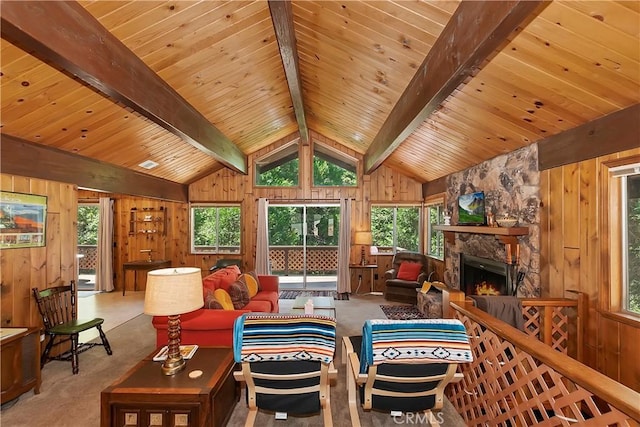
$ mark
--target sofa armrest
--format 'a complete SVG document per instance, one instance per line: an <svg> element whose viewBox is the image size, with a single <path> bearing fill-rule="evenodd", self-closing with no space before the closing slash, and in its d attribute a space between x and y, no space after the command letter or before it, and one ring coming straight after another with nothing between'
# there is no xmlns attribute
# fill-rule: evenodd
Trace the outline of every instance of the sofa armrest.
<svg viewBox="0 0 640 427"><path fill-rule="evenodd" d="M279 276L271 275L259 275L258 278L260 285L261 290L265 291L274 292L279 292Z"/></svg>
<svg viewBox="0 0 640 427"><path fill-rule="evenodd" d="M250 310L234 310L206 309L202 308L193 312L184 314L180 316L180 326L182 330L223 330L232 329L236 318ZM156 329L167 329L168 318L165 316L153 316L152 323Z"/></svg>
<svg viewBox="0 0 640 427"><path fill-rule="evenodd" d="M396 277L397 273L395 269L389 269L391 270L387 270L384 275L385 275L385 279L393 279Z"/></svg>

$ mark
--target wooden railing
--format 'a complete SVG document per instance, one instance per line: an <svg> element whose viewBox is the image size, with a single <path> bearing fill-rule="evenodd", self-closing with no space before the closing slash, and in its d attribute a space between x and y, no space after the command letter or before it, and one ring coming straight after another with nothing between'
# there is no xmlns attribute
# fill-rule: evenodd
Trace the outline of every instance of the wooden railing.
<svg viewBox="0 0 640 427"><path fill-rule="evenodd" d="M570 303L565 300L542 300L523 300L523 311L538 312L527 320L527 332L522 332L478 309L469 302L450 302L453 315L464 323L471 340L475 361L461 365L464 379L448 388L448 398L469 426L599 426L638 426L640 421L640 394L583 364L565 353L568 341L563 331L572 329L554 323L567 321L557 308ZM530 338L535 331L540 340Z"/></svg>
<svg viewBox="0 0 640 427"><path fill-rule="evenodd" d="M269 251L272 273L280 275L299 275L306 270L310 274L336 274L337 270L337 256L338 248L335 246L308 246L306 249L306 260L303 246L272 246Z"/></svg>
<svg viewBox="0 0 640 427"><path fill-rule="evenodd" d="M577 299L557 298L521 298L523 316L525 320L525 331L529 335L557 350L569 355L583 362L582 347L584 321L587 308L587 295L581 292L576 292Z"/></svg>

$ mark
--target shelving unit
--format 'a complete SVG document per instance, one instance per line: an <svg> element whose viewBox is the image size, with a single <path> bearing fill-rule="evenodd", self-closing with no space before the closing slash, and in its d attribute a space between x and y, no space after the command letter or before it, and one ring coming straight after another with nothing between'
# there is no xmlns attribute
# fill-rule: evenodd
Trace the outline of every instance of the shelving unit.
<svg viewBox="0 0 640 427"><path fill-rule="evenodd" d="M469 226L452 226L436 225L432 228L436 230L440 230L445 232L445 239L451 244L455 244L455 233L463 233L478 234L493 235L505 245L507 256L507 264L519 263L519 249L518 237L528 235L529 231L529 227L509 227Z"/></svg>
<svg viewBox="0 0 640 427"><path fill-rule="evenodd" d="M151 234L165 235L166 231L166 220L167 222L166 210L163 206L157 209L152 209L146 208L138 209L134 208L130 210L129 229L129 235L153 235Z"/></svg>

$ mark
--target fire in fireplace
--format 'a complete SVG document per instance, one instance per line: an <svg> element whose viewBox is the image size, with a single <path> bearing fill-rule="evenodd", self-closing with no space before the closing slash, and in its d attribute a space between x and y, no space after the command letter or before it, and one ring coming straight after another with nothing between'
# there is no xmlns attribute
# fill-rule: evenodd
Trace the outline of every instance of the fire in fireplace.
<svg viewBox="0 0 640 427"><path fill-rule="evenodd" d="M466 295L515 295L514 282L509 264L489 259L477 257L469 255L460 254L460 289L464 290Z"/></svg>

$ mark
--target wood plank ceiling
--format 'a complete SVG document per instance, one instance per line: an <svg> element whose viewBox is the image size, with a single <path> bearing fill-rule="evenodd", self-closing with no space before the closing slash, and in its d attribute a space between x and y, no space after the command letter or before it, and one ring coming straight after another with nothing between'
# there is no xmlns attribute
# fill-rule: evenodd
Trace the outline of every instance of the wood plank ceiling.
<svg viewBox="0 0 640 427"><path fill-rule="evenodd" d="M77 21L86 11L98 21L77 31L95 31L92 37L77 39L63 20L36 16L38 11L53 8L45 2L8 2L29 4L29 25L48 26L47 31L68 37L68 57L103 60L102 70L80 70L55 59L64 54L63 45L35 48L24 40L25 27L10 32L7 1L2 3L1 80L1 121L3 140L13 137L184 185L225 165L244 172L242 157L301 130L303 142L308 128L363 154L368 172L382 163L426 183L499 155L544 139L640 103L640 2L624 1L485 2L427 1L295 1L285 4L261 1L81 1ZM111 50L100 54L109 38L97 31L98 22L177 93L172 99L149 84L142 68L131 68L126 87L109 83L109 66L125 68ZM148 171L137 165L149 159L160 165ZM150 105L140 101L144 89ZM194 126L200 116L208 122ZM163 98L174 101L161 106Z"/></svg>

